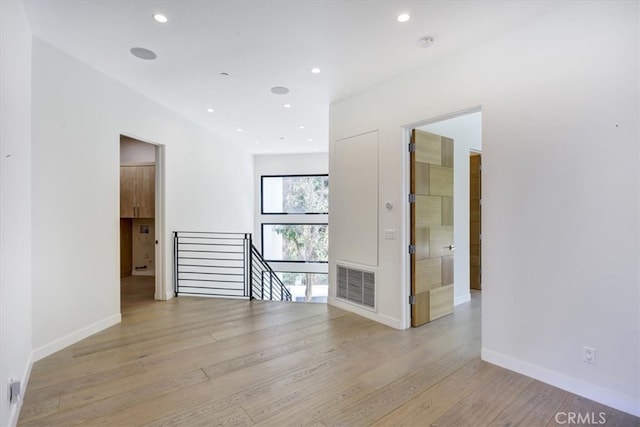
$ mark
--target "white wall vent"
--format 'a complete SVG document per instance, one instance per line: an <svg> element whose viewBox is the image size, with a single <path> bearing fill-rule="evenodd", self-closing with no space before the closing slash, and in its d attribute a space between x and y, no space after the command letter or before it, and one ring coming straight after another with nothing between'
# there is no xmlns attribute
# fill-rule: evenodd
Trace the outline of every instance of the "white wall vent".
<svg viewBox="0 0 640 427"><path fill-rule="evenodd" d="M373 272L337 265L337 298L345 300L368 308L375 309L375 275Z"/></svg>

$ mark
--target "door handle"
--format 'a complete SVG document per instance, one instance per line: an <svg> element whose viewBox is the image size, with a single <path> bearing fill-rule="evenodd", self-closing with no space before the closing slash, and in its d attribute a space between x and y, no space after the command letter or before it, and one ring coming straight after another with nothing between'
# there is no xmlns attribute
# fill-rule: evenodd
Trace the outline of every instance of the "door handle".
<svg viewBox="0 0 640 427"><path fill-rule="evenodd" d="M451 250L449 251L453 251L455 250L455 246L451 244L450 245L443 247L445 248Z"/></svg>

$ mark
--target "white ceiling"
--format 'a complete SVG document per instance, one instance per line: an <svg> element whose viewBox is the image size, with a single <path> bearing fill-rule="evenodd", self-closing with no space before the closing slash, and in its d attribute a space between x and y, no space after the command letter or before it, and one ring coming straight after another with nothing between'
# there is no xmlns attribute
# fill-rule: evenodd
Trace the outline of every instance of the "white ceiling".
<svg viewBox="0 0 640 427"><path fill-rule="evenodd" d="M34 34L40 38L206 128L226 141L254 153L323 152L328 148L328 112L330 103L394 75L465 48L478 44L555 8L562 2L544 1L360 1L334 0L262 1L46 0L26 0L25 7ZM159 57L147 62L132 56L129 51L133 46L152 49ZM428 35L436 38L433 46L426 49L418 46L418 39ZM285 86L291 90L288 95L274 95L269 91L272 86ZM161 24L152 19L152 14L164 13L170 22ZM412 17L407 23L397 23L396 16L407 11ZM316 66L322 69L321 74L311 74L310 69ZM284 103L292 104L291 108L283 108ZM216 112L206 113L210 106Z"/></svg>

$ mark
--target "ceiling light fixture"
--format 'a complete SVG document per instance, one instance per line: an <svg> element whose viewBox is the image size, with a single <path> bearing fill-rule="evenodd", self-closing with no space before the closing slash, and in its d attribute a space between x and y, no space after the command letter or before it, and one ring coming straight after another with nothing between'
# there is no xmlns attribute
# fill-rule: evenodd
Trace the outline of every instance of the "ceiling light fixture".
<svg viewBox="0 0 640 427"><path fill-rule="evenodd" d="M317 67L315 67L311 69L311 72L315 74L317 74L321 72L321 69Z"/></svg>
<svg viewBox="0 0 640 427"><path fill-rule="evenodd" d="M291 104L286 103L286 104L283 105L284 108L291 108Z"/></svg>
<svg viewBox="0 0 640 427"><path fill-rule="evenodd" d="M308 142L313 142L313 139L308 139Z"/></svg>
<svg viewBox="0 0 640 427"><path fill-rule="evenodd" d="M299 126L299 129L303 129L306 127L303 126Z"/></svg>
<svg viewBox="0 0 640 427"><path fill-rule="evenodd" d="M255 141L255 143L256 145L262 143L259 141Z"/></svg>
<svg viewBox="0 0 640 427"><path fill-rule="evenodd" d="M277 86L276 87L272 87L271 90L272 93L278 95L284 95L288 93L289 93L289 89L285 87L281 87Z"/></svg>
<svg viewBox="0 0 640 427"><path fill-rule="evenodd" d="M421 47L426 48L430 47L434 42L434 38L430 36L424 36L426 37L422 37L418 42L418 43Z"/></svg>
<svg viewBox="0 0 640 427"><path fill-rule="evenodd" d="M406 13L404 13L397 16L397 21L401 23L404 23L410 20L410 15Z"/></svg>
<svg viewBox="0 0 640 427"><path fill-rule="evenodd" d="M154 14L153 16L154 20L155 20L160 23L166 23L168 22L168 18L165 15L161 14Z"/></svg>
<svg viewBox="0 0 640 427"><path fill-rule="evenodd" d="M243 129L239 128L238 127L237 132L243 132Z"/></svg>
<svg viewBox="0 0 640 427"><path fill-rule="evenodd" d="M157 57L156 53L148 49L139 47L134 47L130 49L131 54L141 59L148 60L153 60L157 58Z"/></svg>
<svg viewBox="0 0 640 427"><path fill-rule="evenodd" d="M212 108L208 108L207 107L206 112L211 113L215 112L214 111L214 109Z"/></svg>

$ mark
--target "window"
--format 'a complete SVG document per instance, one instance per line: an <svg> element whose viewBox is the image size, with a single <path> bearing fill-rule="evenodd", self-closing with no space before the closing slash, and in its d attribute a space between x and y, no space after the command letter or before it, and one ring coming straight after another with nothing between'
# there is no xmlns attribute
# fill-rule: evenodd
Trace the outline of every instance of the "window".
<svg viewBox="0 0 640 427"><path fill-rule="evenodd" d="M305 262L328 262L328 224L281 224L262 223L262 251L264 258L268 261Z"/></svg>
<svg viewBox="0 0 640 427"><path fill-rule="evenodd" d="M328 192L329 188L328 179L328 175L281 175L277 176L261 176L261 214L328 214Z"/></svg>

